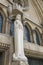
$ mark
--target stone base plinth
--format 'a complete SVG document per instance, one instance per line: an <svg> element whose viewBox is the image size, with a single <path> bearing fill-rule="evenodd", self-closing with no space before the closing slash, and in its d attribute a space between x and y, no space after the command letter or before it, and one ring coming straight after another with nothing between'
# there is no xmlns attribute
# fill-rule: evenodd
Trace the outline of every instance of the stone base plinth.
<svg viewBox="0 0 43 65"><path fill-rule="evenodd" d="M14 53L13 55L13 60L18 61L27 61L27 57L24 55L16 56Z"/></svg>
<svg viewBox="0 0 43 65"><path fill-rule="evenodd" d="M29 61L20 61L19 65L29 65L28 62Z"/></svg>
<svg viewBox="0 0 43 65"><path fill-rule="evenodd" d="M28 62L29 61L14 61L13 60L12 65L29 65Z"/></svg>
<svg viewBox="0 0 43 65"><path fill-rule="evenodd" d="M19 65L19 62L18 61L14 61L13 60L12 65Z"/></svg>
<svg viewBox="0 0 43 65"><path fill-rule="evenodd" d="M25 55L17 56L14 54L13 55L13 61L12 65L29 65L28 62L27 57Z"/></svg>

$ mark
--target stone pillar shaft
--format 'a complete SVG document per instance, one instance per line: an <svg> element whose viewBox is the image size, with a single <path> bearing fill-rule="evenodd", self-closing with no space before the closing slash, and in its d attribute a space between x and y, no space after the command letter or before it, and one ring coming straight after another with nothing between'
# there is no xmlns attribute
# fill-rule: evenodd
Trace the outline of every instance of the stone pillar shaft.
<svg viewBox="0 0 43 65"><path fill-rule="evenodd" d="M7 18L6 25L6 34L9 34L10 32L10 23L8 19Z"/></svg>
<svg viewBox="0 0 43 65"><path fill-rule="evenodd" d="M33 32L34 42L37 43L36 39L36 35L34 30Z"/></svg>

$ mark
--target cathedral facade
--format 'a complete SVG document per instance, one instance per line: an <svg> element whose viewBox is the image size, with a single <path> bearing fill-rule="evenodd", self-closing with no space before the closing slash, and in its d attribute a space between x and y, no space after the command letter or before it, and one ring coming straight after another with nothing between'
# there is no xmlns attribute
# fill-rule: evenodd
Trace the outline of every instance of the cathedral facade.
<svg viewBox="0 0 43 65"><path fill-rule="evenodd" d="M43 65L43 0L1 0L3 1L0 0L0 65Z"/></svg>

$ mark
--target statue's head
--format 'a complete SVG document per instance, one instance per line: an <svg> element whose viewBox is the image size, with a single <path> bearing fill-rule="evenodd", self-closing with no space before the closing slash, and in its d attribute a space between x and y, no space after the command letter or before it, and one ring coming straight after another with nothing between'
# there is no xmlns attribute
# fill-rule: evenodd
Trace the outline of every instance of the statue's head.
<svg viewBox="0 0 43 65"><path fill-rule="evenodd" d="M17 13L16 20L21 20L21 16L22 15L18 14Z"/></svg>

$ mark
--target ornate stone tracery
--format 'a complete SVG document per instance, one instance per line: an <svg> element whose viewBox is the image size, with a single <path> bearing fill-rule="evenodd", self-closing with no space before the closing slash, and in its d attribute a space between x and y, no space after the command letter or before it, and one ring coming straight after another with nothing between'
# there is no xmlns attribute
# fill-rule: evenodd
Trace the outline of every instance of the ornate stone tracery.
<svg viewBox="0 0 43 65"><path fill-rule="evenodd" d="M28 0L14 0L15 3L17 3L23 7L28 7Z"/></svg>

